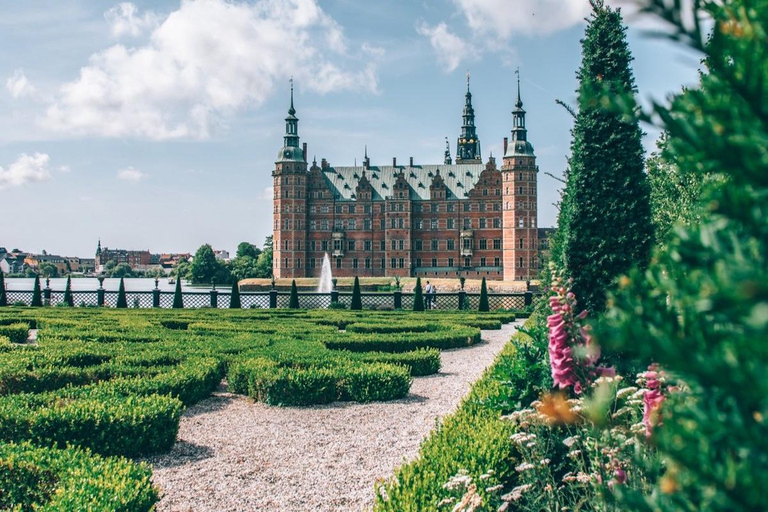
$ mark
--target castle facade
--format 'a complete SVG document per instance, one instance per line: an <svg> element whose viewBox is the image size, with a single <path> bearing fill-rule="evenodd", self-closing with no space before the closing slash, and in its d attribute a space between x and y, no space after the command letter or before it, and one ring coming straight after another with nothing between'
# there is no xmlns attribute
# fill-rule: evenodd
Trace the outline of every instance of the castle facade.
<svg viewBox="0 0 768 512"><path fill-rule="evenodd" d="M301 146L292 88L283 146L279 153L272 176L274 189L273 232L273 273L276 278L319 277L325 253L329 255L334 276L466 277L525 281L537 278L546 249L546 236L550 230L538 228L537 219L537 166L533 147L528 140L519 82L510 138L504 137L504 153L500 167L492 156L483 164L468 80L461 132L453 161L447 139L444 160L441 164L419 165L412 161L400 165L394 157L391 165L373 165L366 152L361 166L333 167L325 160L308 164L306 143Z"/></svg>

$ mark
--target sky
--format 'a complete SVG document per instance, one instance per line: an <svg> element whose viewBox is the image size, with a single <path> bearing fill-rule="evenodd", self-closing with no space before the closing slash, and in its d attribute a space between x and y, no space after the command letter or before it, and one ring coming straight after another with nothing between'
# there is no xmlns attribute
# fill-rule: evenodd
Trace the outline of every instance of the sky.
<svg viewBox="0 0 768 512"><path fill-rule="evenodd" d="M91 257L100 238L104 247L192 253L204 242L233 253L242 240L261 245L272 226L271 172L280 149L289 99L289 78L294 78L300 141L308 143L308 157L327 158L332 165L360 164L367 146L372 165L400 162L442 163L446 136L455 157L468 71L484 161L492 154L501 157L503 140L511 130L518 67L529 132L539 163L539 226L555 226L560 183L549 175L562 176L569 153L572 118L556 99L575 105L580 45L590 8L587 0L166 0L123 2L71 0L0 0L0 210L0 248ZM697 80L698 57L646 32L658 25L637 15L633 5L623 5L640 102L661 101ZM644 125L646 151L653 150L658 130Z"/></svg>

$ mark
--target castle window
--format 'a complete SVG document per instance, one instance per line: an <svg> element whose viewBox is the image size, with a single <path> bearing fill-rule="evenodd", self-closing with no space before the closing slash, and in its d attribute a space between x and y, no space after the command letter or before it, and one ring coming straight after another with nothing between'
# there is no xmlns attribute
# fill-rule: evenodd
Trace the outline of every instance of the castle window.
<svg viewBox="0 0 768 512"><path fill-rule="evenodd" d="M423 244L422 240L415 240L414 243L414 250L417 251L421 251L423 248Z"/></svg>
<svg viewBox="0 0 768 512"><path fill-rule="evenodd" d="M481 267L485 267L486 265L486 258L484 257L483 256L480 260L480 265Z"/></svg>
<svg viewBox="0 0 768 512"><path fill-rule="evenodd" d="M343 220L341 219L335 219L335 229L338 230L343 230Z"/></svg>
<svg viewBox="0 0 768 512"><path fill-rule="evenodd" d="M498 267L499 265L500 267L500 258L496 257L495 259L494 257L494 266Z"/></svg>
<svg viewBox="0 0 768 512"><path fill-rule="evenodd" d="M326 219L322 219L321 222L321 230L328 230L328 220Z"/></svg>
<svg viewBox="0 0 768 512"><path fill-rule="evenodd" d="M392 269L396 268L397 264L397 259L395 258L391 258L391 263L390 261L391 267Z"/></svg>
<svg viewBox="0 0 768 512"><path fill-rule="evenodd" d="M438 225L437 220L436 218L432 218L431 221L431 228L432 230L436 230L438 229Z"/></svg>
<svg viewBox="0 0 768 512"><path fill-rule="evenodd" d="M289 191L287 188L284 192L284 196L285 198L289 198Z"/></svg>
<svg viewBox="0 0 768 512"><path fill-rule="evenodd" d="M413 206L413 212L419 213L422 212L422 205L420 204L416 204L414 205Z"/></svg>
<svg viewBox="0 0 768 512"><path fill-rule="evenodd" d="M447 218L447 229L454 229L454 220L453 218L449 218L448 220Z"/></svg>
<svg viewBox="0 0 768 512"><path fill-rule="evenodd" d="M471 265L471 258L467 257L465 257L464 260L464 266L466 267L470 267Z"/></svg>
<svg viewBox="0 0 768 512"><path fill-rule="evenodd" d="M438 212L439 211L438 204L436 203L432 203L431 206L431 212L434 213Z"/></svg>
<svg viewBox="0 0 768 512"><path fill-rule="evenodd" d="M397 241L393 239L391 241L391 250L394 251L397 249Z"/></svg>
<svg viewBox="0 0 768 512"><path fill-rule="evenodd" d="M464 202L463 205L463 211L465 212L469 212L470 210L470 204L468 202Z"/></svg>
<svg viewBox="0 0 768 512"><path fill-rule="evenodd" d="M385 220L386 219L382 218L380 220L380 230L385 230L386 226L385 224Z"/></svg>
<svg viewBox="0 0 768 512"><path fill-rule="evenodd" d="M321 207L321 213L326 214L330 213L329 212L329 207L326 205Z"/></svg>
<svg viewBox="0 0 768 512"><path fill-rule="evenodd" d="M416 267L419 268L422 266L422 260L421 258L417 258L416 261Z"/></svg>
<svg viewBox="0 0 768 512"><path fill-rule="evenodd" d="M438 249L438 243L439 243L437 239L433 239L432 241L431 239L431 250L433 251L437 251Z"/></svg>
<svg viewBox="0 0 768 512"><path fill-rule="evenodd" d="M311 206L310 209L310 213L312 214L316 214L316 206Z"/></svg>
<svg viewBox="0 0 768 512"><path fill-rule="evenodd" d="M396 220L397 219L393 218L391 220L390 226L391 224L391 229L395 229L396 227Z"/></svg>
<svg viewBox="0 0 768 512"><path fill-rule="evenodd" d="M479 249L482 250L486 250L487 248L487 240L485 239L481 239L479 243Z"/></svg>
<svg viewBox="0 0 768 512"><path fill-rule="evenodd" d="M369 258L365 258L365 267L366 269L370 269L371 267L371 259Z"/></svg>
<svg viewBox="0 0 768 512"><path fill-rule="evenodd" d="M431 265L433 268L438 266L438 262L437 258L432 258L431 263Z"/></svg>
<svg viewBox="0 0 768 512"><path fill-rule="evenodd" d="M495 188L495 195L501 195L501 189L497 188L496 190Z"/></svg>
<svg viewBox="0 0 768 512"><path fill-rule="evenodd" d="M398 241L399 250L404 250L404 240L402 239Z"/></svg>
<svg viewBox="0 0 768 512"><path fill-rule="evenodd" d="M338 239L334 239L333 242L334 251L338 251L342 250L342 240Z"/></svg>
<svg viewBox="0 0 768 512"><path fill-rule="evenodd" d="M285 258L284 263L284 268L289 268L289 260L290 262L289 258Z"/></svg>
<svg viewBox="0 0 768 512"><path fill-rule="evenodd" d="M341 269L342 267L342 259L340 258L336 258L336 267L337 269Z"/></svg>
<svg viewBox="0 0 768 512"><path fill-rule="evenodd" d="M356 219L350 219L348 222L348 228L349 230L353 230L357 229L356 226Z"/></svg>
<svg viewBox="0 0 768 512"><path fill-rule="evenodd" d="M400 229L404 229L404 218L398 218L398 228Z"/></svg>
<svg viewBox="0 0 768 512"><path fill-rule="evenodd" d="M446 243L447 243L447 250L455 250L455 240L453 239L448 239ZM451 266L453 265L448 265Z"/></svg>
<svg viewBox="0 0 768 512"><path fill-rule="evenodd" d="M364 243L364 250L367 251L371 251L372 247L372 242L369 240L365 240Z"/></svg>
<svg viewBox="0 0 768 512"><path fill-rule="evenodd" d="M296 268L301 268L302 266L301 264L302 262L300 258L297 258L296 263Z"/></svg>
<svg viewBox="0 0 768 512"><path fill-rule="evenodd" d="M314 269L316 266L316 259L314 258L310 258L308 261L309 264L309 268Z"/></svg>
<svg viewBox="0 0 768 512"><path fill-rule="evenodd" d="M348 208L348 213L352 214L356 213L356 210L355 205L349 205Z"/></svg>
<svg viewBox="0 0 768 512"><path fill-rule="evenodd" d="M523 257L520 257L519 260L518 264L518 268L523 268L524 266L524 262Z"/></svg>
<svg viewBox="0 0 768 512"><path fill-rule="evenodd" d="M506 210L510 210L510 203L508 200L506 203Z"/></svg>
<svg viewBox="0 0 768 512"><path fill-rule="evenodd" d="M422 226L422 220L416 220L415 223L415 229L419 230L423 229Z"/></svg>
<svg viewBox="0 0 768 512"><path fill-rule="evenodd" d="M364 213L368 214L371 213L371 205L367 205L369 204L365 205L364 206ZM367 198L370 199L370 197Z"/></svg>
<svg viewBox="0 0 768 512"><path fill-rule="evenodd" d="M371 230L371 219L367 218L365 219L364 220L364 230L368 231Z"/></svg>
<svg viewBox="0 0 768 512"><path fill-rule="evenodd" d="M383 240L381 240L379 246L380 244L380 251L385 251L386 249L385 245L385 241ZM382 267L383 269L383 266Z"/></svg>
<svg viewBox="0 0 768 512"><path fill-rule="evenodd" d="M358 259L356 258L354 258L352 262L352 265L353 269L358 269L359 267Z"/></svg>
<svg viewBox="0 0 768 512"><path fill-rule="evenodd" d="M399 268L404 268L404 258L399 258Z"/></svg>
<svg viewBox="0 0 768 512"><path fill-rule="evenodd" d="M471 219L469 218L464 218L463 221L463 229L471 229Z"/></svg>
<svg viewBox="0 0 768 512"><path fill-rule="evenodd" d="M454 265L454 259L452 258L448 258L448 267L453 267Z"/></svg>
<svg viewBox="0 0 768 512"><path fill-rule="evenodd" d="M454 204L452 203L448 203L447 206L447 211L450 212L454 212Z"/></svg>
<svg viewBox="0 0 768 512"><path fill-rule="evenodd" d="M487 220L486 218L480 218L479 221L479 228L481 229L485 229Z"/></svg>
<svg viewBox="0 0 768 512"><path fill-rule="evenodd" d="M356 244L354 240L350 240L348 243L348 250L351 251L355 251L356 247Z"/></svg>
<svg viewBox="0 0 768 512"><path fill-rule="evenodd" d="M301 251L302 249L301 244L301 240L298 240L296 243L296 249L297 251Z"/></svg>
<svg viewBox="0 0 768 512"><path fill-rule="evenodd" d="M323 251L327 252L329 249L329 241L327 240L323 240L321 243L322 251Z"/></svg>
<svg viewBox="0 0 768 512"><path fill-rule="evenodd" d="M524 240L525 239L521 238L519 240L519 249L523 249L524 247Z"/></svg>
<svg viewBox="0 0 768 512"><path fill-rule="evenodd" d="M488 196L488 189L483 189L482 194L484 196Z"/></svg>
<svg viewBox="0 0 768 512"><path fill-rule="evenodd" d="M518 227L524 227L524 218L520 217L518 221Z"/></svg>
<svg viewBox="0 0 768 512"><path fill-rule="evenodd" d="M521 185L519 188L519 194L522 195L523 195L524 192L523 191L524 188Z"/></svg>
<svg viewBox="0 0 768 512"><path fill-rule="evenodd" d="M493 206L493 211L500 211L501 209L501 203L494 203Z"/></svg>
<svg viewBox="0 0 768 512"><path fill-rule="evenodd" d="M284 250L286 251L290 250L290 241L288 240L284 240Z"/></svg>
<svg viewBox="0 0 768 512"><path fill-rule="evenodd" d="M310 249L311 251L315 251L316 249L316 242L315 240L311 240L310 243Z"/></svg>

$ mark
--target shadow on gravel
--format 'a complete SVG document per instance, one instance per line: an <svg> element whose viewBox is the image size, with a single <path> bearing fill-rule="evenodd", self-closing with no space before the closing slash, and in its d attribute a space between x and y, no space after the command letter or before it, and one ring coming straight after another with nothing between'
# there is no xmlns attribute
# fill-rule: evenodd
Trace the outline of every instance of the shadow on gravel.
<svg viewBox="0 0 768 512"><path fill-rule="evenodd" d="M238 397L238 395L226 394L215 394L201 401L196 404L191 406L183 413L183 417L187 418L196 416L201 414L205 414L219 411L225 408Z"/></svg>
<svg viewBox="0 0 768 512"><path fill-rule="evenodd" d="M147 461L157 468L171 468L194 462L196 462L213 457L214 451L209 447L183 441L177 441L174 445L169 453L147 459Z"/></svg>

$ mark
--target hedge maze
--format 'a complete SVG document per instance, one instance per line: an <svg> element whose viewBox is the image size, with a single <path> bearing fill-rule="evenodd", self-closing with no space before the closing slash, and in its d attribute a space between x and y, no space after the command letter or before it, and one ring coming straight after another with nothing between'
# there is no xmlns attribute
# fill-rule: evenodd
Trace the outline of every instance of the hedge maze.
<svg viewBox="0 0 768 512"><path fill-rule="evenodd" d="M0 316L0 510L150 510L159 497L149 480L150 467L124 459L168 451L175 441L183 408L206 398L226 379L228 390L274 406L300 406L345 400L363 402L392 400L407 396L413 377L439 372L440 350L470 346L480 340L480 329L496 329L516 316L511 313L428 312L424 313L364 311L135 310L48 308L2 308ZM26 343L29 329L37 329L37 343Z"/></svg>

